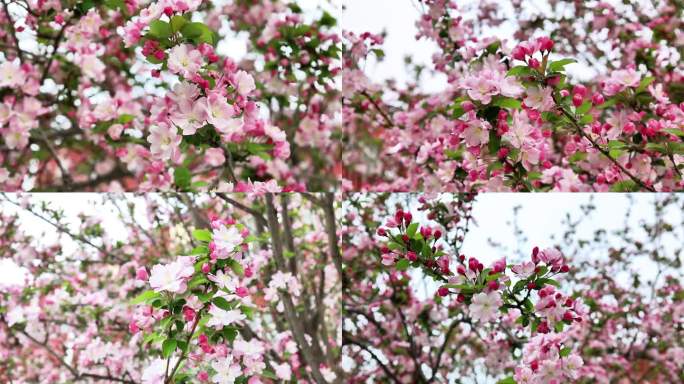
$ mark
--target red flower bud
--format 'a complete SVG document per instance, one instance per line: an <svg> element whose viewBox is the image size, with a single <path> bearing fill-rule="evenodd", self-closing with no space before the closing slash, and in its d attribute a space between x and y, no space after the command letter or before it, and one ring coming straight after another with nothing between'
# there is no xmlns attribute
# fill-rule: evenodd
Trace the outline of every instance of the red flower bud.
<svg viewBox="0 0 684 384"><path fill-rule="evenodd" d="M573 316L571 312L570 311L566 311L563 315L563 320L567 322L572 322L573 318Z"/></svg>
<svg viewBox="0 0 684 384"><path fill-rule="evenodd" d="M540 64L538 60L534 58L530 58L528 64L529 62L529 66L536 69L540 67Z"/></svg>
<svg viewBox="0 0 684 384"><path fill-rule="evenodd" d="M591 100L592 100L592 104L596 106L601 105L605 102L604 96L602 94L598 93L594 93Z"/></svg>
<svg viewBox="0 0 684 384"><path fill-rule="evenodd" d="M583 101L583 96L579 94L574 94L572 100L573 105L576 107L578 107L582 105Z"/></svg>
<svg viewBox="0 0 684 384"><path fill-rule="evenodd" d="M434 231L434 237L435 239L439 239L440 238L442 234L440 230L438 229Z"/></svg>
<svg viewBox="0 0 684 384"><path fill-rule="evenodd" d="M406 257L408 260L412 261L412 262L417 260L417 257L416 253L412 251L408 251Z"/></svg>
<svg viewBox="0 0 684 384"><path fill-rule="evenodd" d="M536 286L535 282L530 282L527 284L527 288L531 290L536 288ZM540 292L540 296L542 296L542 292Z"/></svg>
<svg viewBox="0 0 684 384"><path fill-rule="evenodd" d="M379 229L378 227L377 234L380 236L386 236L386 230L384 228L380 227Z"/></svg>
<svg viewBox="0 0 684 384"><path fill-rule="evenodd" d="M449 291L449 289L443 286L438 289L438 295L442 297L444 297L448 295Z"/></svg>
<svg viewBox="0 0 684 384"><path fill-rule="evenodd" d="M488 288L493 291L498 289L499 285L498 281L494 280L495 281L490 281L487 285Z"/></svg>
<svg viewBox="0 0 684 384"><path fill-rule="evenodd" d="M565 273L569 272L569 268L570 269L568 265L563 265L560 270L560 272Z"/></svg>
<svg viewBox="0 0 684 384"><path fill-rule="evenodd" d="M587 92L587 88L584 86L580 84L578 84L574 86L572 91L573 95L581 95L582 97L586 96Z"/></svg>

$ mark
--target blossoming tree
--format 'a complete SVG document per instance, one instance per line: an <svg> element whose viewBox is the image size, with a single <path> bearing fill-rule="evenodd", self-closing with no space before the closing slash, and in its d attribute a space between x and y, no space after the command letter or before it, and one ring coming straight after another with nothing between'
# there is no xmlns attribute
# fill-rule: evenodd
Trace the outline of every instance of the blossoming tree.
<svg viewBox="0 0 684 384"><path fill-rule="evenodd" d="M283 382L340 383L342 377L339 369L340 281L340 259L334 217L336 206L332 195L232 195L208 196L148 194L145 198L119 195L101 196L99 204L119 210L118 226L126 228L122 237L114 236L101 217L84 211L63 213L62 209L26 196L4 195L1 204L3 225L0 229L0 247L3 257L24 268L26 279L25 284L0 285L0 380L4 383L75 383L110 382L150 384L189 383L260 383ZM30 215L47 223L60 234L54 244L48 243L24 221Z"/></svg>
<svg viewBox="0 0 684 384"><path fill-rule="evenodd" d="M334 75L339 72L338 37L332 32L337 20L324 9L328 3L322 0L317 9L304 12L294 1L242 0L225 4L209 1L120 1L50 2L20 0L3 2L0 69L0 185L4 191L35 189L46 190L217 190L230 191L330 190L336 183L337 145L332 138L339 127L339 101ZM243 41L248 51L242 58L224 47Z"/></svg>
<svg viewBox="0 0 684 384"><path fill-rule="evenodd" d="M466 195L426 197L407 194L359 194L345 203L342 214L345 278L356 282L343 288L343 354L350 371L350 382L430 383L434 382L562 383L675 383L684 379L684 327L684 288L680 246L684 233L684 219L666 212L682 211L682 198L673 194L654 201L651 211L656 220L636 224L627 211L624 227L608 234L602 227L584 238L576 232L590 220L595 206L588 204L567 219L567 228L557 247L536 248L512 257L510 250L502 248L502 257L486 266L475 257L460 254L472 223L472 197ZM655 277L643 273L648 265L655 267ZM523 238L524 231L514 229L516 236Z"/></svg>
<svg viewBox="0 0 684 384"><path fill-rule="evenodd" d="M684 189L682 170L684 166L684 42L682 2L659 1L648 3L616 1L550 1L540 7L537 1L484 1L465 3L446 0L419 0L416 17L417 40L433 42L437 50L427 68L407 58L407 73L415 75L406 87L372 78L363 71L367 61L384 59L383 34L343 32L345 49L343 79L345 130L348 146L344 154L345 188L370 191L633 191L668 191ZM439 75L445 80L440 92L427 92L420 86L425 75ZM377 26L368 25L368 31L379 32Z"/></svg>

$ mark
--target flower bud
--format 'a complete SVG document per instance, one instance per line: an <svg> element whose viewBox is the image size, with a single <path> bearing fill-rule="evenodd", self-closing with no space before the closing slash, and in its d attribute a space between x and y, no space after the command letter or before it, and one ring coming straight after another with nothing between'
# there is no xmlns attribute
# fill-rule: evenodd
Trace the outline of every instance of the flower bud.
<svg viewBox="0 0 684 384"><path fill-rule="evenodd" d="M592 95L592 104L595 106L602 105L605 101L604 96L601 94L597 92Z"/></svg>
<svg viewBox="0 0 684 384"><path fill-rule="evenodd" d="M573 95L581 95L582 97L586 96L587 92L587 88L583 85L582 84L578 84L574 86L572 91Z"/></svg>
<svg viewBox="0 0 684 384"><path fill-rule="evenodd" d="M140 267L136 272L136 278L139 280L143 281L147 281L149 277L149 275L145 267Z"/></svg>
<svg viewBox="0 0 684 384"><path fill-rule="evenodd" d="M408 251L406 257L408 260L413 262L417 260L417 255L416 253L412 251Z"/></svg>
<svg viewBox="0 0 684 384"><path fill-rule="evenodd" d="M487 285L488 289L492 290L493 291L498 289L499 287L499 282L495 280L494 281L490 281Z"/></svg>
<svg viewBox="0 0 684 384"><path fill-rule="evenodd" d="M377 234L380 236L386 236L386 230L382 227L381 227L377 229Z"/></svg>
<svg viewBox="0 0 684 384"><path fill-rule="evenodd" d="M440 230L438 229L434 231L434 237L436 240L440 238L442 234Z"/></svg>
<svg viewBox="0 0 684 384"><path fill-rule="evenodd" d="M583 101L583 96L579 94L574 94L572 100L573 105L576 107L578 107L582 105Z"/></svg>
<svg viewBox="0 0 684 384"><path fill-rule="evenodd" d="M446 287L443 286L438 289L438 294L440 297L444 297L448 295L449 291L450 290Z"/></svg>
<svg viewBox="0 0 684 384"><path fill-rule="evenodd" d="M538 60L534 58L530 58L528 64L529 62L529 66L536 69L540 67L540 64Z"/></svg>
<svg viewBox="0 0 684 384"><path fill-rule="evenodd" d="M201 268L201 271L206 274L207 274L211 271L211 267L209 263L204 263Z"/></svg>

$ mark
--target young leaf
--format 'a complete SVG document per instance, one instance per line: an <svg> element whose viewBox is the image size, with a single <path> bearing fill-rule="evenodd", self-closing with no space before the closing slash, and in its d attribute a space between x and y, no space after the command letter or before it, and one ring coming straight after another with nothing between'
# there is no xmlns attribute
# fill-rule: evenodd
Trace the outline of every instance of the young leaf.
<svg viewBox="0 0 684 384"><path fill-rule="evenodd" d="M410 263L408 259L402 259L398 261L396 265L396 269L399 271L404 271L408 269Z"/></svg>
<svg viewBox="0 0 684 384"><path fill-rule="evenodd" d="M152 290L147 290L134 298L134 299L131 300L131 304L136 305L134 304L139 304L141 303L150 301L161 296L161 294Z"/></svg>
<svg viewBox="0 0 684 384"><path fill-rule="evenodd" d="M197 240L206 242L210 242L212 239L212 234L209 230L203 229L194 229L192 233L193 237Z"/></svg>
<svg viewBox="0 0 684 384"><path fill-rule="evenodd" d="M556 61L554 61L550 62L547 68L548 72L558 72L564 69L564 66L576 62L576 60L569 58L565 58L567 59L563 59Z"/></svg>
<svg viewBox="0 0 684 384"><path fill-rule="evenodd" d="M409 238L413 238L417 230L419 224L418 222L414 222L410 224L407 229L407 234Z"/></svg>
<svg viewBox="0 0 684 384"><path fill-rule="evenodd" d="M230 304L227 300L222 297L216 297L211 301L219 308L225 310L231 310L232 308Z"/></svg>
<svg viewBox="0 0 684 384"><path fill-rule="evenodd" d="M168 23L160 20L153 20L150 24L150 29L149 34L153 37L160 39L166 39L172 34L171 27Z"/></svg>
<svg viewBox="0 0 684 384"><path fill-rule="evenodd" d="M165 359L169 357L175 351L177 344L177 340L173 339L167 339L163 342L162 349L162 355Z"/></svg>

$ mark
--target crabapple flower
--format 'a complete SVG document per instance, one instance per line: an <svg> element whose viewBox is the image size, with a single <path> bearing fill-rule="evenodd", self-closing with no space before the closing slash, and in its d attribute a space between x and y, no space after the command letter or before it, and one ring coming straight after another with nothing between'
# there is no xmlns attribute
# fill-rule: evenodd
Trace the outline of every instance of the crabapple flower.
<svg viewBox="0 0 684 384"><path fill-rule="evenodd" d="M166 360L160 359L155 359L151 364L146 367L143 371L141 379L143 384L163 384L165 379L166 365Z"/></svg>
<svg viewBox="0 0 684 384"><path fill-rule="evenodd" d="M256 89L254 78L245 71L238 71L235 78L236 82L236 88L239 95L245 96L249 94Z"/></svg>
<svg viewBox="0 0 684 384"><path fill-rule="evenodd" d="M555 103L552 97L553 90L549 87L538 87L534 86L527 89L527 96L524 100L524 102L527 107L535 109L541 112L548 111L554 107Z"/></svg>
<svg viewBox="0 0 684 384"><path fill-rule="evenodd" d="M214 125L219 132L225 135L230 135L239 131L244 124L241 118L235 118L235 110L227 101L225 97L217 93L211 93L206 99L205 110L207 114L207 120L210 124Z"/></svg>
<svg viewBox="0 0 684 384"><path fill-rule="evenodd" d="M517 265L513 265L510 270L522 279L525 279L529 277L534 274L536 265L532 261L528 261Z"/></svg>
<svg viewBox="0 0 684 384"><path fill-rule="evenodd" d="M244 240L239 230L234 226L222 226L219 228L213 230L213 240L218 250L222 251L233 252L235 248L242 244Z"/></svg>
<svg viewBox="0 0 684 384"><path fill-rule="evenodd" d="M186 280L193 275L194 271L193 265L187 263L182 259L166 265L158 264L152 267L151 274L149 280L150 285L156 292L167 291L173 293L183 293L187 288Z"/></svg>
<svg viewBox="0 0 684 384"><path fill-rule="evenodd" d="M469 147L473 147L482 145L486 144L489 140L489 130L491 129L491 125L489 122L477 119L473 120L470 123L463 133L463 135L465 142Z"/></svg>
<svg viewBox="0 0 684 384"><path fill-rule="evenodd" d="M210 165L215 167L223 165L225 162L225 157L223 149L219 148L210 148L205 151L205 156L206 162Z"/></svg>
<svg viewBox="0 0 684 384"><path fill-rule="evenodd" d="M192 77L203 65L202 59L202 55L199 50L193 49L191 45L187 44L181 44L171 49L167 63L170 71L188 78Z"/></svg>
<svg viewBox="0 0 684 384"><path fill-rule="evenodd" d="M0 64L0 87L13 87L21 85L25 82L25 76L20 67L18 63L10 62L8 61Z"/></svg>
<svg viewBox="0 0 684 384"><path fill-rule="evenodd" d="M244 320L247 317L238 310L224 310L212 304L208 312L211 317L207 323L208 328L213 326L216 329L220 329L228 325Z"/></svg>
<svg viewBox="0 0 684 384"><path fill-rule="evenodd" d="M152 154L163 160L168 160L172 158L176 152L182 139L182 138L178 133L176 127L163 123L158 124L150 127L150 134L146 140L151 144L150 150Z"/></svg>
<svg viewBox="0 0 684 384"><path fill-rule="evenodd" d="M171 119L173 123L181 129L183 135L191 135L195 134L197 130L204 125L207 118L206 111L200 100L196 102L184 101L179 104L179 110L172 115Z"/></svg>
<svg viewBox="0 0 684 384"><path fill-rule="evenodd" d="M232 291L235 286L234 280L232 276L220 270L214 275L208 274L208 279L216 283L221 288L228 289L226 290Z"/></svg>
<svg viewBox="0 0 684 384"><path fill-rule="evenodd" d="M473 296L469 309L472 319L479 320L485 322L493 320L498 313L498 309L502 305L501 294L497 291L493 291L488 293L481 292Z"/></svg>
<svg viewBox="0 0 684 384"><path fill-rule="evenodd" d="M279 379L287 381L291 379L292 371L291 367L288 363L276 364L278 363L273 363L271 364L274 370L276 375Z"/></svg>
<svg viewBox="0 0 684 384"><path fill-rule="evenodd" d="M212 367L217 373L211 377L212 383L221 384L231 384L235 383L236 379L241 376L242 370L239 364L233 364L232 359L225 359L221 360L212 362Z"/></svg>

